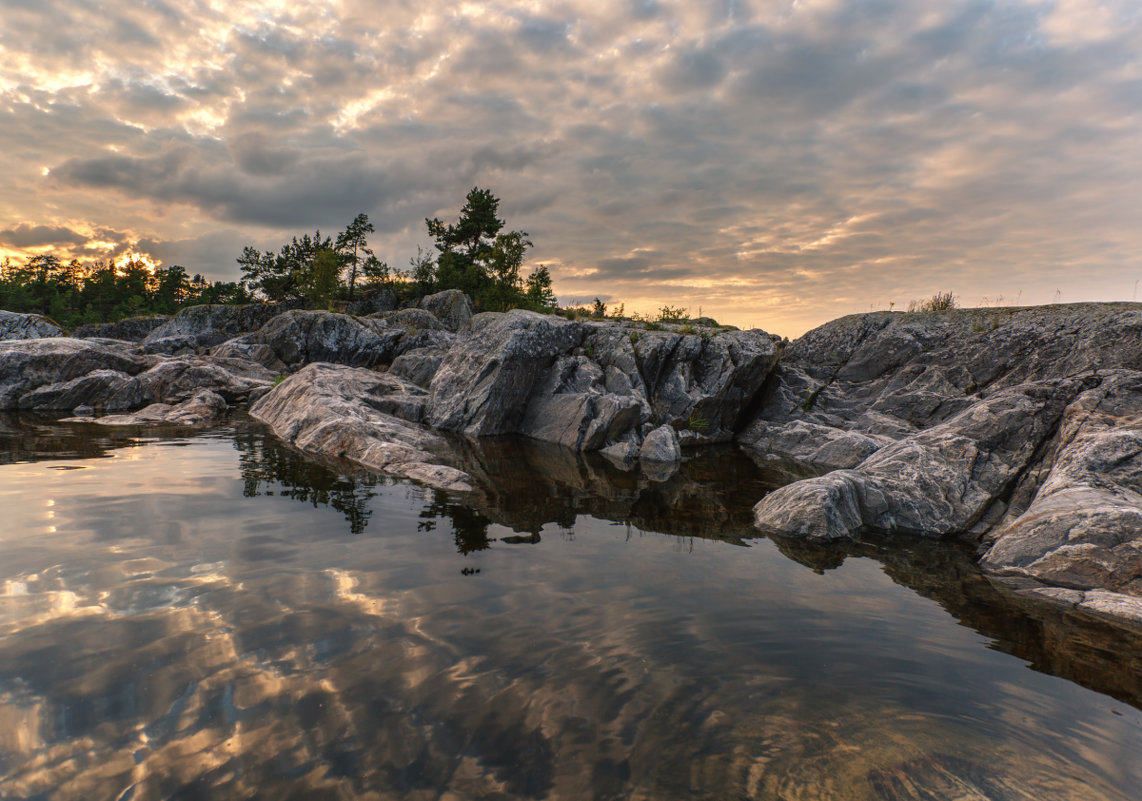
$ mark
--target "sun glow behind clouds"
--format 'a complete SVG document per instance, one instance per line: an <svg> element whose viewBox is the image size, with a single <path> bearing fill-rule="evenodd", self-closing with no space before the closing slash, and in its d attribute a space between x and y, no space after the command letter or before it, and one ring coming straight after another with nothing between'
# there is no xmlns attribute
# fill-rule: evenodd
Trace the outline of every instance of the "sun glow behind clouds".
<svg viewBox="0 0 1142 801"><path fill-rule="evenodd" d="M161 264L146 254L134 251L130 251L115 259L113 263L117 272L123 275L130 266L142 266L153 275Z"/></svg>

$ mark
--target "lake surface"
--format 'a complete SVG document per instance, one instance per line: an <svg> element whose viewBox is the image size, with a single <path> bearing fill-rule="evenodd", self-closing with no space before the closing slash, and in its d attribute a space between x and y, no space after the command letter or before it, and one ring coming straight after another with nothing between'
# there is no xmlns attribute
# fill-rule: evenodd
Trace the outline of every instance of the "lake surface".
<svg viewBox="0 0 1142 801"><path fill-rule="evenodd" d="M0 421L0 798L54 799L347 798L376 799L1142 799L1142 643L1134 632L1021 601L981 577L961 549L932 543L814 548L752 537L748 508L778 477L733 452L712 452L671 475L638 476L558 450L505 441L471 448L467 458L481 488L466 498L303 458L247 420L196 435L130 429L115 431L10 418Z"/></svg>

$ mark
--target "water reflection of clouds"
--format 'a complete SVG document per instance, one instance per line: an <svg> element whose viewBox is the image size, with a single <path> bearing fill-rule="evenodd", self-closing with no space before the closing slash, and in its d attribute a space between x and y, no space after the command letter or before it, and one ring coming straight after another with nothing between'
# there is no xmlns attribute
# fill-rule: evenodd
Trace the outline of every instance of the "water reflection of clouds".
<svg viewBox="0 0 1142 801"><path fill-rule="evenodd" d="M846 786L852 799L903 780L947 789L971 778L1013 798L1126 797L1105 785L1111 761L1139 747L1138 716L1117 718L1091 712L1091 695L980 647L982 638L887 576L878 561L858 556L821 575L794 565L768 540L745 549L701 538L680 553L674 540L583 515L574 520L574 538L548 525L538 547L500 547L510 528L488 522L492 547L463 557L445 531L417 532L421 511L438 500L406 486L378 487L369 537L351 536L340 511L274 495L245 497L225 440L205 440L128 464L166 491L129 523L135 539L102 539L119 504L107 503L94 526L60 492L58 537L22 554L19 571L0 553L10 587L23 582L32 606L18 611L0 643L0 721L14 726L0 743L0 789L17 796L48 792L59 798L111 798L133 785L137 799L161 796L191 784L229 794L295 792L434 797L445 789L462 797L599 797L637 790L659 799L704 792L787 798ZM1069 746L1042 725L1066 715L1088 746L1064 764L1075 778L1055 778ZM202 469L211 492L172 494L161 476ZM251 517L272 549L240 559ZM5 499L39 491L43 472L23 484L0 482ZM111 468L101 491L139 500ZM1137 769L1117 765L1118 787L1130 787ZM479 578L460 577L461 564L480 564Z"/></svg>

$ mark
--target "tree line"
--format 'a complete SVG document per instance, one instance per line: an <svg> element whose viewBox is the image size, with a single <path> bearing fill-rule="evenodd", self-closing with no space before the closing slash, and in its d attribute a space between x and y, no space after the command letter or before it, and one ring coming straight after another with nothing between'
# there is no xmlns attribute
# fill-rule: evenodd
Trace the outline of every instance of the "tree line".
<svg viewBox="0 0 1142 801"><path fill-rule="evenodd" d="M427 230L434 240L435 258L421 251L410 259L407 269L394 269L376 256L367 239L376 230L365 214L359 214L338 236L322 236L321 231L293 238L276 252L246 246L238 259L244 288L260 299L283 302L306 302L318 307L337 301L353 302L362 291L388 288L405 300L448 289L459 289L471 296L479 309L494 311L522 308L551 312L556 305L550 272L542 265L525 277L521 273L527 251L533 246L525 231L504 231L505 221L498 217L500 200L489 190L476 187L470 191L455 223L446 223L437 218L425 219Z"/></svg>
<svg viewBox="0 0 1142 801"><path fill-rule="evenodd" d="M26 263L18 264L6 258L0 265L0 309L44 315L67 327L88 323L110 322L133 316L173 313L187 305L214 303L242 303L251 301L250 293L238 282L209 282L200 274L190 276L182 266L152 268L139 259L118 263L102 260L85 264L75 260L65 262L53 254L32 256Z"/></svg>
<svg viewBox="0 0 1142 801"><path fill-rule="evenodd" d="M376 256L368 241L376 228L362 212L335 238L317 232L294 237L276 252L246 246L237 260L242 278L235 282L208 282L200 273L192 276L180 265L152 268L141 260L92 262L64 261L52 254L38 255L19 265L6 258L0 265L0 309L42 314L67 327L88 323L110 322L133 316L173 313L186 306L210 303L240 304L258 301L285 302L298 307L325 308L352 303L365 293L387 288L404 302L447 289L460 289L471 296L480 310L501 311L520 307L549 313L557 307L550 272L542 265L524 277L522 270L527 251L533 246L525 231L505 231L505 221L498 217L500 200L491 191L473 187L455 222L446 223L437 218L424 220L436 254L419 251L405 269L394 269Z"/></svg>

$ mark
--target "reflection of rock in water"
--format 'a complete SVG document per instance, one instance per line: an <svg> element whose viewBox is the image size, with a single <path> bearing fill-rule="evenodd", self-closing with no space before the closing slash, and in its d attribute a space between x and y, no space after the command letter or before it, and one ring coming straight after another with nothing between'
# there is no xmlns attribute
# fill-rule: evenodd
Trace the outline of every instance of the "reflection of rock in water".
<svg viewBox="0 0 1142 801"><path fill-rule="evenodd" d="M491 520L519 532L537 534L548 523L570 530L579 514L629 524L646 531L733 541L757 536L752 526L751 501L781 483L781 478L765 472L734 448L710 448L664 477L649 475L639 469L621 470L597 454L583 454L567 448L515 438L456 443L464 469L472 476L476 491L462 498L464 504L473 505ZM454 503L441 508L446 512Z"/></svg>
<svg viewBox="0 0 1142 801"><path fill-rule="evenodd" d="M983 575L970 552L953 543L943 543L917 538L906 542L898 536L882 544L874 535L859 543L812 544L800 539L772 538L784 555L816 571L839 568L848 557L870 557L882 563L885 573L896 582L934 600L961 623L994 640L993 647L1027 661L1033 669L1066 679L1142 709L1142 630L1022 596Z"/></svg>
<svg viewBox="0 0 1142 801"><path fill-rule="evenodd" d="M277 495L310 504L314 507L329 506L344 515L352 533L357 534L364 532L372 512L368 503L376 494L374 489L380 480L376 475L352 465L327 463L307 457L282 445L278 439L261 426L249 426L236 431L233 442L239 453L239 468L245 483L244 495L251 498L260 495Z"/></svg>

